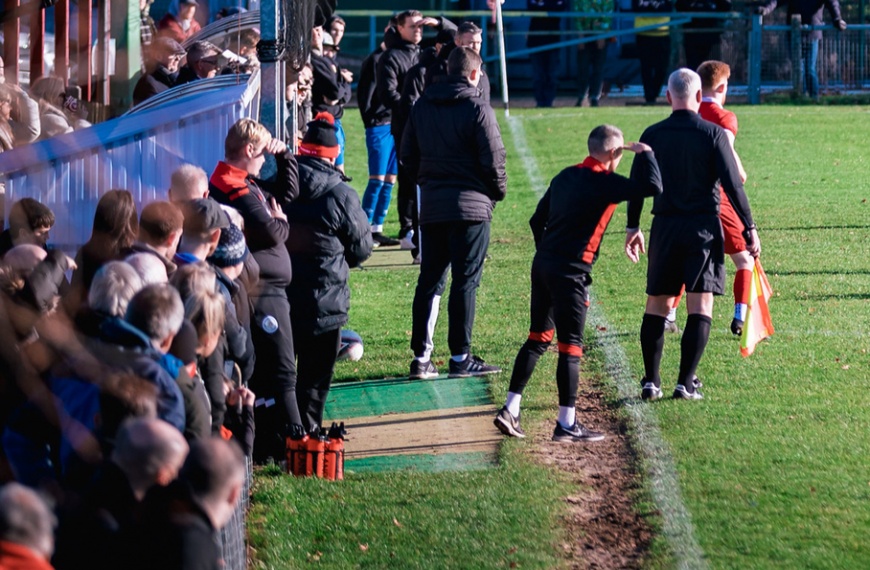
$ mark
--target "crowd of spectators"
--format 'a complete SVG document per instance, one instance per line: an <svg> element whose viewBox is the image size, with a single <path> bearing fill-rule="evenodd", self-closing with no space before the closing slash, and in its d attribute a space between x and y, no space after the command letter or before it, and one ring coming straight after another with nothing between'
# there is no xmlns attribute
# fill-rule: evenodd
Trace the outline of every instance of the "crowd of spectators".
<svg viewBox="0 0 870 570"><path fill-rule="evenodd" d="M219 568L221 552L214 538L238 505L246 470L245 457L281 461L289 431L318 432L349 306L348 270L368 257L372 247L370 230L358 198L334 163L339 151L333 117L325 112L309 124L298 159L260 124L244 118L231 127L226 139L226 155L209 178L201 168L187 164L171 174L166 200L151 202L138 211L129 190L108 190L97 203L91 237L73 257L47 245L56 218L49 207L27 197L11 205L8 228L0 236L0 481L7 483L0 495L5 520L0 520L0 568L8 556L42 561L30 567L83 568ZM264 153L273 154L282 166L283 177L273 185L257 179ZM260 439L255 422L255 409L264 429ZM291 319L290 300L298 307ZM291 284L291 260L297 271Z"/></svg>

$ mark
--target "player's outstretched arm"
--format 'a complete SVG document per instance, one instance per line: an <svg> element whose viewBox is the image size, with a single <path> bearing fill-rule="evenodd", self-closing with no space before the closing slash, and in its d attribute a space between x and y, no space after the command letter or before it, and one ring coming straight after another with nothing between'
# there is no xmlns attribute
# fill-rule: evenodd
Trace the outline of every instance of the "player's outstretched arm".
<svg viewBox="0 0 870 570"><path fill-rule="evenodd" d="M643 233L639 228L626 228L625 252L628 258L634 263L638 263L641 254L645 253L645 245Z"/></svg>

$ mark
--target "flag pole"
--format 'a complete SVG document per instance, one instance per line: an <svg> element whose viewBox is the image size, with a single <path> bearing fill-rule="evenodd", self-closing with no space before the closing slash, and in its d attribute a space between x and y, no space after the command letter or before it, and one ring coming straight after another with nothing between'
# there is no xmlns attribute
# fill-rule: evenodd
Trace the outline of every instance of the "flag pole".
<svg viewBox="0 0 870 570"><path fill-rule="evenodd" d="M502 98L506 117L510 117L508 86L506 62L506 57L502 8L501 4L504 0L494 0L498 41L500 66L501 86Z"/></svg>

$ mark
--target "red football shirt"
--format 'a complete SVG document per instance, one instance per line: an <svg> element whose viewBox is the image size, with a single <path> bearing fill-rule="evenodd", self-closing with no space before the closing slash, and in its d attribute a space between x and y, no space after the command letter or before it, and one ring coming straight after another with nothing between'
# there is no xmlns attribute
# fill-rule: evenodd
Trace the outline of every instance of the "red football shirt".
<svg viewBox="0 0 870 570"><path fill-rule="evenodd" d="M730 131L733 135L737 136L738 125L737 118L734 113L723 108L717 103L712 101L704 100L701 104L699 111L700 115L703 119L718 125Z"/></svg>

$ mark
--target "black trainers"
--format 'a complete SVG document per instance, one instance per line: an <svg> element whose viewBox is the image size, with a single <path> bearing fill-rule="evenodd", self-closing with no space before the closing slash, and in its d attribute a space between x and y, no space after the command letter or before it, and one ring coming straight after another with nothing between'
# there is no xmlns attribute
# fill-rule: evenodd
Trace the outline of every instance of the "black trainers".
<svg viewBox="0 0 870 570"><path fill-rule="evenodd" d="M734 335L739 336L743 333L744 321L740 320L741 319L734 318L731 323L731 331Z"/></svg>
<svg viewBox="0 0 870 570"><path fill-rule="evenodd" d="M430 360L425 361L425 362L414 359L410 365L409 379L429 379L439 376L439 371Z"/></svg>
<svg viewBox="0 0 870 570"><path fill-rule="evenodd" d="M493 422L500 432L508 436L520 438L524 438L525 434L520 425L520 419L519 415L515 417L508 411L507 407L502 407Z"/></svg>
<svg viewBox="0 0 870 570"><path fill-rule="evenodd" d="M685 385L679 384L676 387L673 394L673 399L696 400L702 400L704 397L699 389L703 386L699 379L695 377L692 382L692 387L694 389L690 392Z"/></svg>
<svg viewBox="0 0 870 570"><path fill-rule="evenodd" d="M398 246L400 242L396 239L386 236L379 232L372 233L372 237L375 247L386 246L384 247Z"/></svg>
<svg viewBox="0 0 870 570"><path fill-rule="evenodd" d="M655 385L655 383L648 381L644 378L642 382L641 400L657 400L663 397L663 393L660 387Z"/></svg>
<svg viewBox="0 0 870 570"><path fill-rule="evenodd" d="M557 420L552 439L552 441L559 442L589 442L600 441L604 439L604 434L602 433L587 429L578 422L575 421L574 425L569 429L564 428Z"/></svg>
<svg viewBox="0 0 870 570"><path fill-rule="evenodd" d="M452 359L449 362L449 378L457 378L487 375L503 372L500 367L488 365L480 358L474 355L468 355L464 361L458 362Z"/></svg>

